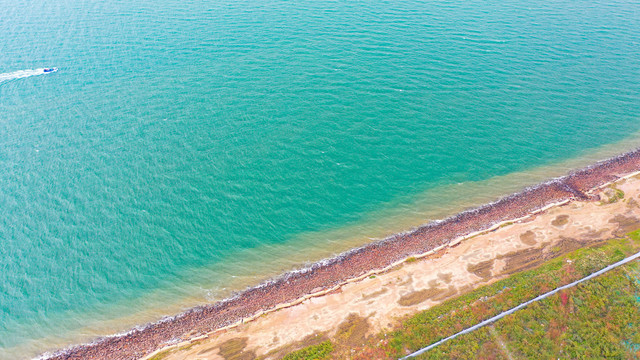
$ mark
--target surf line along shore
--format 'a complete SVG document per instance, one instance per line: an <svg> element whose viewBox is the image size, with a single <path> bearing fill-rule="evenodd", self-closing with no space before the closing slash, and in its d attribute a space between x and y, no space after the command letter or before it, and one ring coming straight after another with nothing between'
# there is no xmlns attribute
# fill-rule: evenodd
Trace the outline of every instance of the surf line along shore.
<svg viewBox="0 0 640 360"><path fill-rule="evenodd" d="M124 334L101 338L89 344L80 345L41 356L46 359L139 359L172 345L182 344L206 337L211 334L251 320L266 313L297 304L311 297L320 296L339 288L348 282L357 281L373 274L385 271L411 257L424 257L479 233L493 230L505 223L520 220L573 200L599 200L592 192L624 177L634 176L640 169L640 148L574 172L566 176L548 181L480 207L460 213L444 220L428 224L409 232L394 235L383 240L360 247L300 270L286 273L275 279L249 289L231 298L209 305L193 308L174 317L136 328Z"/></svg>

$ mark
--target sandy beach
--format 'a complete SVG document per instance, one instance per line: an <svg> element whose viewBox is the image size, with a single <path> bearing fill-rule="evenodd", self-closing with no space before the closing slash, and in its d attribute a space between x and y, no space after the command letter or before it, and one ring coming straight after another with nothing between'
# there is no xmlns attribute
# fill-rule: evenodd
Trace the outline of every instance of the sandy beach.
<svg viewBox="0 0 640 360"><path fill-rule="evenodd" d="M640 214L637 198L640 180L634 176L640 168L640 149L528 189L495 202L381 241L367 245L299 271L291 272L269 282L247 290L233 298L207 306L195 308L173 318L133 330L126 334L97 340L91 344L77 346L48 356L53 359L137 359L169 349L168 358L222 359L219 353L222 343L235 342L242 356L276 358L288 349L319 334L330 334L345 321L360 321L364 334L376 332L391 326L397 318L429 307L451 297L534 265L548 258L596 242L611 238L638 225ZM626 194L624 201L615 201L617 193L610 183ZM295 321L296 327L288 326Z"/></svg>

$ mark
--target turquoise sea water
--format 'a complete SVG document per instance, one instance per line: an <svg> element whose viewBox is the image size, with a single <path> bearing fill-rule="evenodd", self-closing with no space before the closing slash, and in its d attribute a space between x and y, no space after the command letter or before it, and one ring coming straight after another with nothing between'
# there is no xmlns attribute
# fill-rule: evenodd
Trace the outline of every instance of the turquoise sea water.
<svg viewBox="0 0 640 360"><path fill-rule="evenodd" d="M418 197L461 183L467 186L577 158L640 131L640 5L635 1L459 1L287 1L169 0L143 1L0 0L0 358L27 357L55 346L80 342L176 311L161 304L208 302L299 263L350 247L341 237L373 237L385 235L385 229L367 232L367 224L384 223L382 214L415 202ZM421 212L464 202L469 193L449 190L447 199L426 197L420 203ZM58 73L19 78L10 72L58 66Z"/></svg>

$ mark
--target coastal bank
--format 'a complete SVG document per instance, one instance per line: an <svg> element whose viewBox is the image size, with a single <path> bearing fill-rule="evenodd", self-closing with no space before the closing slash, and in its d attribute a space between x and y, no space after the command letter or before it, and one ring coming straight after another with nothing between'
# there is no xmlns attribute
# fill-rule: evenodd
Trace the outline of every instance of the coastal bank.
<svg viewBox="0 0 640 360"><path fill-rule="evenodd" d="M640 168L640 151L636 150L530 188L495 202L419 228L356 249L306 268L285 274L271 281L249 289L232 298L212 305L195 308L174 317L133 330L125 334L97 340L93 343L74 347L46 356L55 359L135 359L166 351L170 345L175 349L194 343L207 343L211 350L229 334L263 326L263 335L256 329L249 331L247 348L254 348L264 353L319 331L319 322L331 326L343 321L354 309L356 299L378 315L360 314L375 329L383 329L389 319L411 313L495 279L521 270L559 249L574 249L586 245L591 241L600 241L637 224L640 210L634 197L639 186L635 174ZM272 330L285 328L292 318L309 328L292 332L281 331L274 338ZM619 194L609 185L614 184L631 198L627 201L613 201Z"/></svg>

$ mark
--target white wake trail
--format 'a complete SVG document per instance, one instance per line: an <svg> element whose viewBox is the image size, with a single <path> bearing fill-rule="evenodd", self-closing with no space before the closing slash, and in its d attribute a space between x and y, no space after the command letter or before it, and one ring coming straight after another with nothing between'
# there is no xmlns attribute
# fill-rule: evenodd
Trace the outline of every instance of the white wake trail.
<svg viewBox="0 0 640 360"><path fill-rule="evenodd" d="M45 68L40 68L38 69L33 69L21 70L13 72L5 73L0 74L0 83L12 80L34 76L47 74L51 72L45 72Z"/></svg>

